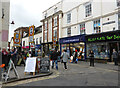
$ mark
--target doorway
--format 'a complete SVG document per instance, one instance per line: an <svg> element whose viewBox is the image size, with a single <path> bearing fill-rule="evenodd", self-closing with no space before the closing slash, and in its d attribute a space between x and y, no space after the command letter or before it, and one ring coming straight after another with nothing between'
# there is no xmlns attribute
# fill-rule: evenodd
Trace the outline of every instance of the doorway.
<svg viewBox="0 0 120 88"><path fill-rule="evenodd" d="M118 50L119 46L117 42L112 42L114 43L109 43L110 53L110 57L109 61L112 62L113 60L112 56L113 52L113 48L114 49L118 52Z"/></svg>

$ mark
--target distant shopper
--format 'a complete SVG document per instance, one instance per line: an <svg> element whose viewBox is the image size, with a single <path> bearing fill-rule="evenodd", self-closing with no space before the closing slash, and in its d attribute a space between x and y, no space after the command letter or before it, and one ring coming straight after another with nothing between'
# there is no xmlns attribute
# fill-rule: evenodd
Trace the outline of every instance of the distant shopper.
<svg viewBox="0 0 120 88"><path fill-rule="evenodd" d="M118 62L120 66L120 49L118 52Z"/></svg>
<svg viewBox="0 0 120 88"><path fill-rule="evenodd" d="M38 58L42 58L42 53L39 48L38 53Z"/></svg>
<svg viewBox="0 0 120 88"><path fill-rule="evenodd" d="M13 62L15 66L16 69L17 61L17 49L15 50L16 49L12 49L11 56Z"/></svg>
<svg viewBox="0 0 120 88"><path fill-rule="evenodd" d="M94 54L92 50L91 49L89 54L90 60L90 66L93 66L94 68Z"/></svg>
<svg viewBox="0 0 120 88"><path fill-rule="evenodd" d="M51 55L52 63L52 70L54 67L54 62L56 64L56 68L58 71L58 54L56 50L54 50Z"/></svg>
<svg viewBox="0 0 120 88"><path fill-rule="evenodd" d="M77 60L76 60L78 56L78 52L77 49L76 49L73 55L73 62L77 63Z"/></svg>
<svg viewBox="0 0 120 88"><path fill-rule="evenodd" d="M113 50L113 57L114 65L118 65L118 54L114 48Z"/></svg>
<svg viewBox="0 0 120 88"><path fill-rule="evenodd" d="M67 65L66 65L69 57L69 53L68 55L67 50L63 50L63 53L61 55L64 65L64 69L67 69Z"/></svg>

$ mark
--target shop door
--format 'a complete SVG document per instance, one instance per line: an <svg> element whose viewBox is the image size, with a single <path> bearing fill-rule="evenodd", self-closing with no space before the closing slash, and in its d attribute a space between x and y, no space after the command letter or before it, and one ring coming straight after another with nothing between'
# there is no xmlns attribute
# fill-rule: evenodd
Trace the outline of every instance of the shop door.
<svg viewBox="0 0 120 88"><path fill-rule="evenodd" d="M110 61L109 59L110 63L113 59L112 58L113 49L115 49L118 53L118 45L116 41L115 43L111 43L109 44L110 48Z"/></svg>

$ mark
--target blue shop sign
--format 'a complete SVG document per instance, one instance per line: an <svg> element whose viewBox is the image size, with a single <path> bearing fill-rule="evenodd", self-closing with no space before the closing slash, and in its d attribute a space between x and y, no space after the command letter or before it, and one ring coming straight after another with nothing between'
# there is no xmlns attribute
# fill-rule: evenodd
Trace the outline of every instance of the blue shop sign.
<svg viewBox="0 0 120 88"><path fill-rule="evenodd" d="M38 45L35 45L35 48L39 48L41 45L42 44Z"/></svg>
<svg viewBox="0 0 120 88"><path fill-rule="evenodd" d="M72 43L85 42L85 35L79 35L77 36L68 37L64 38L60 38L60 44L67 44Z"/></svg>

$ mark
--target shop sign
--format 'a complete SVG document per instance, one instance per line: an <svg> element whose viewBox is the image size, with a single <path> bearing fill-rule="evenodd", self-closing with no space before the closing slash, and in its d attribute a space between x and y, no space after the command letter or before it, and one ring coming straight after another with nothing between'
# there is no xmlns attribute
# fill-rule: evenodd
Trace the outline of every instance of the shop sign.
<svg viewBox="0 0 120 88"><path fill-rule="evenodd" d="M18 32L14 33L14 46L18 46L16 47L20 46L20 34L21 33Z"/></svg>
<svg viewBox="0 0 120 88"><path fill-rule="evenodd" d="M89 42L102 41L111 41L116 40L116 41L120 40L120 35L110 35L112 36L106 35L108 36L102 36L98 37L88 38L87 41Z"/></svg>
<svg viewBox="0 0 120 88"><path fill-rule="evenodd" d="M29 27L29 42L32 43L34 42L34 26L35 25Z"/></svg>

